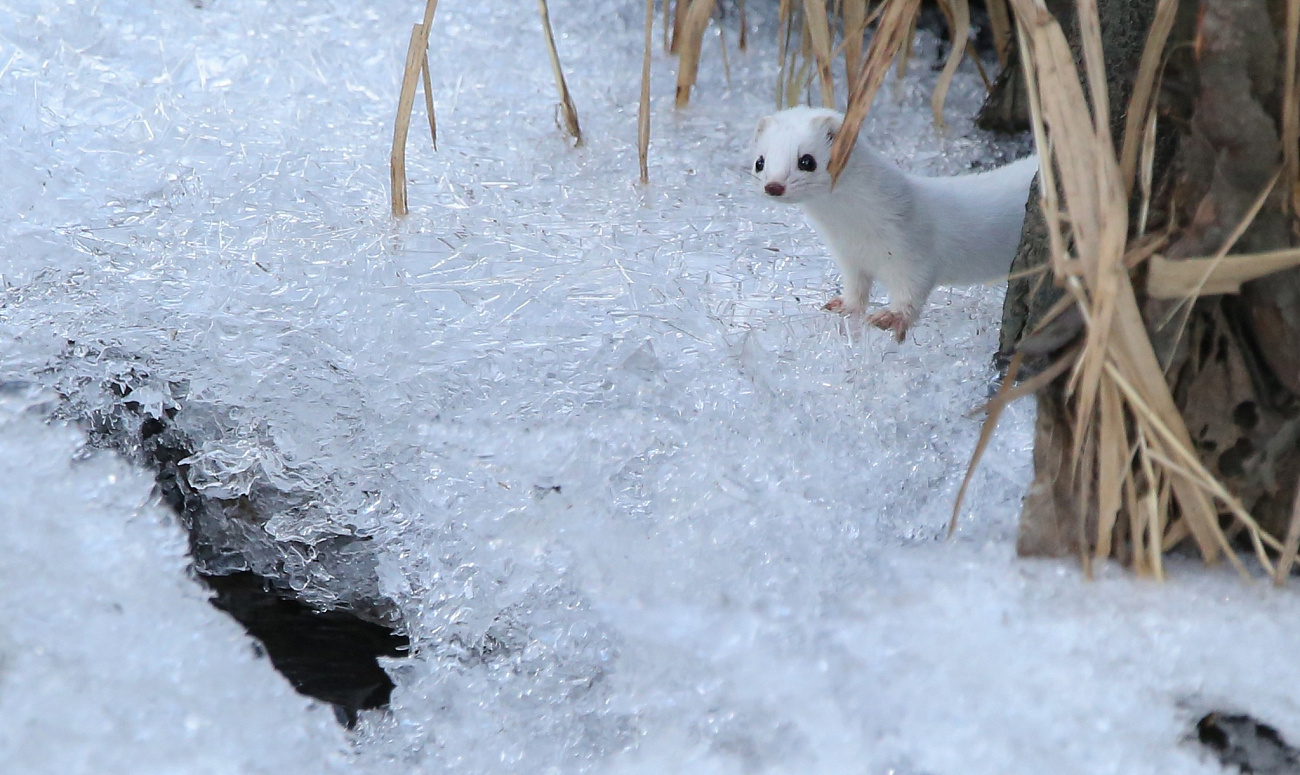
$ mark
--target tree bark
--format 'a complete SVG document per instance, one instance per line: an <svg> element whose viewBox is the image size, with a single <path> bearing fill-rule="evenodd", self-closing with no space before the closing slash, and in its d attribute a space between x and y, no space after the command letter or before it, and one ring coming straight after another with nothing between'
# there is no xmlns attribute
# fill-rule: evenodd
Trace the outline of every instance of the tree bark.
<svg viewBox="0 0 1300 775"><path fill-rule="evenodd" d="M1283 3L1276 0L1184 0L1165 50L1168 54L1159 100L1160 116L1149 232L1174 224L1175 239L1165 253L1170 259L1212 255L1253 204L1281 165L1280 123L1284 54L1281 39ZM1202 461L1272 534L1284 535L1300 471L1300 271L1294 269L1247 284L1239 296L1204 297L1162 327L1174 303L1140 298L1147 328ZM1059 556L1089 551L1095 536L1074 502L1070 455L1071 433L1063 377L1039 393L1035 445L1035 477L1022 512L1018 548L1022 554ZM1054 329L1030 340L1028 336L1062 293L1046 274L1011 281L1005 302L1000 354L1005 359L1018 348L1025 352L1027 373L1052 361L1075 339L1082 325L1077 316L1053 324ZM1114 140L1119 151L1129 97L1155 4L1144 0L1100 0L1099 7ZM1291 220L1284 210L1293 180L1277 188L1232 252L1247 252L1288 247L1296 241ZM1049 255L1046 228L1036 195L1031 201L1013 273L1045 264ZM1081 64L1076 29L1063 24ZM1122 556L1122 541L1113 542Z"/></svg>

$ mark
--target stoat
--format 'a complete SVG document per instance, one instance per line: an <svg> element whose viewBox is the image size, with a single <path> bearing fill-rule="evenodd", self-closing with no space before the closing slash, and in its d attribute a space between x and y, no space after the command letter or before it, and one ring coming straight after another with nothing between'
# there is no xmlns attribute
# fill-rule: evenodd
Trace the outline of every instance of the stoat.
<svg viewBox="0 0 1300 775"><path fill-rule="evenodd" d="M866 317L869 323L893 333L902 342L935 285L970 285L1006 276L1019 241L1030 185L1038 169L1038 157L1030 157L992 171L961 176L937 178L909 175L897 169L859 141L833 190L827 168L831 145L844 117L833 110L798 107L760 119L755 136L756 154L752 169L768 199L800 206L827 244L842 273L843 293L825 305L827 310L858 314L865 309L874 280L880 280L889 292L889 306Z"/></svg>

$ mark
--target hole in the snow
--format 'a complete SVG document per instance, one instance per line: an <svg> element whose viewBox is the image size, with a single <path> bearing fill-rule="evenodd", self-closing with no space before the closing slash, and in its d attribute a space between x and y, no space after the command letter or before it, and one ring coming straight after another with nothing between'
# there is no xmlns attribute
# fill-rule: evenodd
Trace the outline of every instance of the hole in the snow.
<svg viewBox="0 0 1300 775"><path fill-rule="evenodd" d="M1225 767L1234 767L1242 773L1250 775L1300 775L1300 751L1290 746L1274 728L1244 714L1220 712L1211 712L1196 722L1196 739L1211 750Z"/></svg>
<svg viewBox="0 0 1300 775"><path fill-rule="evenodd" d="M394 684L378 663L378 657L405 657L410 640L393 627L369 621L346 609L319 610L294 597L291 591L276 586L272 580L249 571L215 574L197 571L198 578L216 593L211 604L236 619L262 646L274 666L299 693L331 703L341 723L352 728L360 710L387 707ZM141 425L142 449L166 502L177 511L191 535L191 551L197 556L200 551L198 526L209 506L185 480L185 466L180 463L192 453L165 437L166 423L151 417Z"/></svg>
<svg viewBox="0 0 1300 775"><path fill-rule="evenodd" d="M177 512L188 534L195 575L215 593L212 604L238 621L258 642L271 663L300 693L332 704L341 723L352 726L361 710L387 706L394 684L378 663L379 657L405 657L410 641L390 623L395 618L390 601L377 597L377 590L364 591L332 607L311 605L298 597L285 579L276 579L264 569L250 570L240 548L220 526L223 504L205 497L189 480L186 459L192 456L194 442L176 430L172 422L180 410L167 408L162 416L147 416L135 399L129 379L120 385L110 382L104 386L115 397L117 408L79 414L88 423L92 444L120 450L152 470L164 501ZM334 560L354 563L364 552L364 539L354 539L349 543L318 543L310 549L323 556L333 551L351 554ZM258 504L249 498L240 507L258 512ZM251 530L268 518L259 512ZM131 371L132 379L145 380L148 375Z"/></svg>
<svg viewBox="0 0 1300 775"><path fill-rule="evenodd" d="M212 604L239 621L251 635L258 639L272 663L300 693L332 703L343 723L353 726L359 710L386 707L394 684L377 662L377 656L405 656L409 641L391 628L363 620L343 610L319 611L278 591L265 579L249 571L222 576L200 576L215 593Z"/></svg>

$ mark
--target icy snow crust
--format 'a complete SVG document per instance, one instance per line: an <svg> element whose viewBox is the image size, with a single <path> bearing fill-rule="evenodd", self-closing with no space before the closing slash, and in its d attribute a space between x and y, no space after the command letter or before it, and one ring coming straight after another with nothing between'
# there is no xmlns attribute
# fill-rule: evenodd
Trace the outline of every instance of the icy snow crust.
<svg viewBox="0 0 1300 775"><path fill-rule="evenodd" d="M83 435L70 428L42 424L33 410L41 401L27 389L6 389L0 397L0 522L4 537L0 561L0 766L6 774L251 773L278 775L346 772L347 742L328 708L299 696L255 649L239 625L207 604L198 585L184 576L186 541L173 516L151 499L151 477L108 454L86 449Z"/></svg>
<svg viewBox="0 0 1300 775"><path fill-rule="evenodd" d="M989 394L1001 292L991 289L940 290L906 345L818 310L837 288L834 267L797 212L761 202L745 170L753 122L770 109L774 75L770 8L749 4L763 30L747 55L730 49L730 88L712 34L691 108L674 113L672 62L657 49L650 187L635 186L635 121L642 4L553 0L550 10L588 144L572 150L554 124L554 89L533 6L443 1L431 57L441 142L432 153L418 107L409 156L412 216L397 222L387 214L387 161L398 76L417 5L219 0L202 10L180 0L0 3L0 212L5 212L0 317L0 380L23 382L93 429L133 427L162 415L195 444L190 475L212 502L230 508L224 546L199 564L272 573L313 602L399 615L419 655L390 663L397 685L390 713L366 713L354 738L353 772L885 773L1218 772L1180 739L1203 708L1242 708L1300 740L1299 666L1288 658L1300 636L1297 596L1182 567L1163 589L1109 568L1089 585L1071 563L1017 561L1011 547L1019 498L1030 479L1031 407L1012 407L974 483L956 541L939 541L980 422L970 415ZM140 530L157 532L166 573L112 593L161 612L138 627L167 629L182 577L174 534L137 525L149 482L132 473L111 498L94 496L107 462L75 466L69 431L37 429L29 419L0 428L0 453L28 494L4 501L5 530L49 530L79 496L92 519L79 523L102 554L138 553ZM948 174L1015 155L969 127L982 88L972 71L957 79L944 136L928 124L933 43L924 44L907 81L883 91L863 136L910 170ZM207 616L186 643L153 632L153 649L75 618L93 649L77 652L100 673L185 665L174 685L198 708L209 691L243 691L249 721L284 709L283 685L264 675L201 676L194 659L245 659L249 644ZM109 690L83 672L33 664L23 651L41 625L24 601L47 576L9 573L0 623L0 699L10 719L30 678L70 676L112 717L144 719L126 750L164 758L177 732L164 718L151 727L149 688ZM277 745L335 745L312 719L266 726L222 772L282 771ZM0 736L31 763L56 745L92 760L123 727L107 725L80 736L70 717L61 737ZM51 583L72 617L102 604L63 575ZM46 537L32 551L57 566L65 545ZM38 712L54 717L77 701L53 692ZM28 472L20 451L35 449L47 463Z"/></svg>

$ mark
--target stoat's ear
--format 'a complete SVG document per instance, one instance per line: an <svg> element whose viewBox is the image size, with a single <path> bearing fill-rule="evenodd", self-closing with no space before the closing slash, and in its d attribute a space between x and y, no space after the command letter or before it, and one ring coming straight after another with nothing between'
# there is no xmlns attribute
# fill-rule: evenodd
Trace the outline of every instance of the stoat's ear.
<svg viewBox="0 0 1300 775"><path fill-rule="evenodd" d="M815 126L825 131L828 141L833 141L841 127L843 118L838 114L818 116L814 121Z"/></svg>
<svg viewBox="0 0 1300 775"><path fill-rule="evenodd" d="M754 136L756 142L770 124L772 120L772 116L765 116L758 121Z"/></svg>

